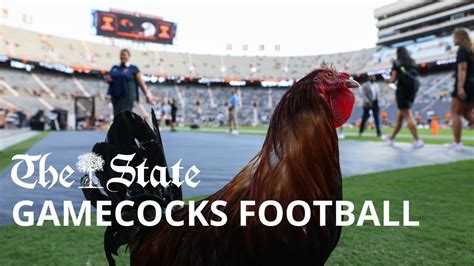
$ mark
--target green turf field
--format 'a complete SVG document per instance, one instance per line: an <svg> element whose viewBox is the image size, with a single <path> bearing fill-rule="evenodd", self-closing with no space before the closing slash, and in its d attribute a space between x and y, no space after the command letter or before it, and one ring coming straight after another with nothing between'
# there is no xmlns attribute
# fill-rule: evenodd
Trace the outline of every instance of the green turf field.
<svg viewBox="0 0 474 266"><path fill-rule="evenodd" d="M36 143L42 139L46 136L47 136L48 132L44 132L40 134L7 148L4 150L0 151L0 172L2 172L11 162L13 156L17 154L23 154L27 151Z"/></svg>
<svg viewBox="0 0 474 266"><path fill-rule="evenodd" d="M452 133L451 129L439 129L439 133L437 136L433 136L430 129L418 129L419 134L426 144L443 144L452 142ZM367 129L363 136L359 137L357 128L345 128L344 132L346 136L345 140L372 141L382 141L375 136L375 129ZM209 133L228 133L228 129L225 127L203 127L197 130L193 129L193 130L188 127L179 127L178 131ZM267 126L247 127L248 126L238 128L239 134L246 135L266 135L267 130ZM474 146L474 130L464 129L463 132L463 144L467 146ZM411 142L412 138L407 128L402 128L395 141L406 142ZM383 133L389 136L392 131L392 128L384 128Z"/></svg>
<svg viewBox="0 0 474 266"><path fill-rule="evenodd" d="M327 265L364 265L368 264L391 265L417 265L446 264L469 265L474 261L474 221L472 195L474 188L473 170L474 159L447 164L419 167L351 177L344 179L344 198L356 203L356 211L360 210L363 200L373 200L376 204L377 211L381 217L381 205L383 200L389 200L393 206L391 210L391 219L401 219L401 205L403 200L410 200L410 208L411 218L420 221L420 227L377 227L370 225L359 227L353 226L344 228L339 244ZM102 248L103 228L93 227L55 227L50 223L41 228L33 227L23 228L15 225L0 227L0 238L2 242L0 265L105 265L106 263ZM126 256L122 256L118 265L128 265Z"/></svg>

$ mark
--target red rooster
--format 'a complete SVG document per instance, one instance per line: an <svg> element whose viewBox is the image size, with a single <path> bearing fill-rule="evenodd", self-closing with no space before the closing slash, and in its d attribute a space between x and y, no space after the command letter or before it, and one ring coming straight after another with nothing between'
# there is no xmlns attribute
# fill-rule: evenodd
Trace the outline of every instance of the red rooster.
<svg viewBox="0 0 474 266"><path fill-rule="evenodd" d="M185 226L173 227L163 220L155 227L145 227L138 224L133 227L122 227L111 217L112 224L105 232L104 245L107 258L110 264L114 264L113 255L121 245L126 244L131 249L131 265L197 265L201 266L224 265L323 265L338 242L342 228L336 226L334 206L326 209L326 226L319 226L319 207L312 207L310 222L305 226L297 227L289 224L285 218L278 226L270 227L262 225L257 217L248 217L246 226L240 226L240 200L254 200L256 209L265 200L276 200L285 208L294 200L306 201L311 207L313 200L329 200L334 201L342 199L342 187L337 136L334 128L343 124L350 117L355 97L349 89L360 85L348 75L323 66L296 82L284 95L274 111L262 149L226 186L206 199L209 203L222 199L228 203L222 210L228 219L224 226L218 227L187 224L188 211L186 207L174 209L173 220L185 221ZM109 167L110 160L117 154L137 154L132 165L138 165L145 157L150 170L154 165L167 166L159 132L155 122L153 131L137 114L126 112L118 115L108 133L107 142L95 144L93 151L101 155L106 161L105 170L96 173L103 187L109 178L116 175ZM173 186L155 188L151 187L132 186L128 188L117 185L111 189L118 192L105 191L107 195L102 194L99 190L84 190L85 197L94 203L98 200L112 200L114 206L123 199L131 200L137 203L147 200L155 200L164 208L171 200L182 200L181 189ZM137 211L135 207L122 211L125 220L136 220ZM220 220L207 204L202 213L209 220ZM293 213L296 220L304 218L303 210L296 208ZM266 217L270 220L277 215L272 208L266 208ZM146 215L152 218L156 215L165 215L150 210ZM86 176L82 182L90 182Z"/></svg>

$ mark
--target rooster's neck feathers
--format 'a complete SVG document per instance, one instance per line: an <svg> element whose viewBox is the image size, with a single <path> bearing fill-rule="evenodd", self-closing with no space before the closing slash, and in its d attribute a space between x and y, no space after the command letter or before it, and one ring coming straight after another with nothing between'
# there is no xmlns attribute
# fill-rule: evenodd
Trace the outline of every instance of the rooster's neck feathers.
<svg viewBox="0 0 474 266"><path fill-rule="evenodd" d="M274 257L276 250L282 250L283 254L276 254L281 257L289 254L289 245L320 248L313 245L333 236L335 232L319 226L319 208L311 208L311 220L306 227L294 227L284 220L279 225L270 228L262 225L257 217L252 217L247 220L247 226L240 226L240 201L245 200L255 200L255 211L262 202L268 200L277 200L285 209L292 200L303 200L312 205L313 200L335 200L341 198L341 178L337 137L335 127L335 117L333 113L334 102L328 101L328 95L323 95L318 87L323 85L314 80L317 74L328 67L323 65L324 69L314 71L293 85L284 95L274 111L262 149L224 188L207 198L209 202L203 210L203 216L209 219L219 219L211 210L210 203L217 200L222 200L228 203L223 210L228 218L226 225L221 227L186 226L174 227L168 224L161 224L143 241L132 246L133 262L138 265L160 263L164 265L190 265L198 257L204 265L218 265L230 258L235 264L242 259L242 264L248 264L266 256ZM186 207L174 213L175 220L186 220L189 215ZM322 265L327 259L327 255L315 255ZM212 260L204 256L212 256ZM275 214L270 211L270 217Z"/></svg>

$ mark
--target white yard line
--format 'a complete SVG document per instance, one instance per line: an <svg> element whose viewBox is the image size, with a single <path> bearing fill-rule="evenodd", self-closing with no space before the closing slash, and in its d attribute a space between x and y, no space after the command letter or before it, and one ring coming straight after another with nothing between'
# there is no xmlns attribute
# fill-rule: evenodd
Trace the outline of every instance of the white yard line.
<svg viewBox="0 0 474 266"><path fill-rule="evenodd" d="M13 133L6 136L2 136L0 143L0 151L2 151L9 147L40 134L41 132L37 131L15 130L11 132Z"/></svg>

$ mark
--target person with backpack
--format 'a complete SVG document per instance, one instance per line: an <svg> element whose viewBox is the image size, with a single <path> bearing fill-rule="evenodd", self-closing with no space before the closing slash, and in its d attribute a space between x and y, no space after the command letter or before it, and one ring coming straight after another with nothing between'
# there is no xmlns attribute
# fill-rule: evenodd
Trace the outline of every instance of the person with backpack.
<svg viewBox="0 0 474 266"><path fill-rule="evenodd" d="M419 137L411 110L413 104L420 85L415 60L409 55L408 50L404 47L399 47L396 52L397 56L397 60L394 60L390 78L385 80L386 83L393 83L397 80L396 97L397 107L399 109L392 134L386 139L388 145L393 146L395 137L399 132L403 124L403 120L407 121L407 125L413 137L412 148L420 148L424 146L424 142Z"/></svg>
<svg viewBox="0 0 474 266"><path fill-rule="evenodd" d="M454 138L454 142L446 146L452 149L457 149L462 148L461 138L462 128L462 117L469 121L471 127L474 123L474 118L472 113L474 106L474 52L468 29L462 28L458 28L454 30L453 41L455 45L459 46L456 57L455 72L455 82L453 92L451 93L452 99L451 109L452 117L452 125Z"/></svg>

